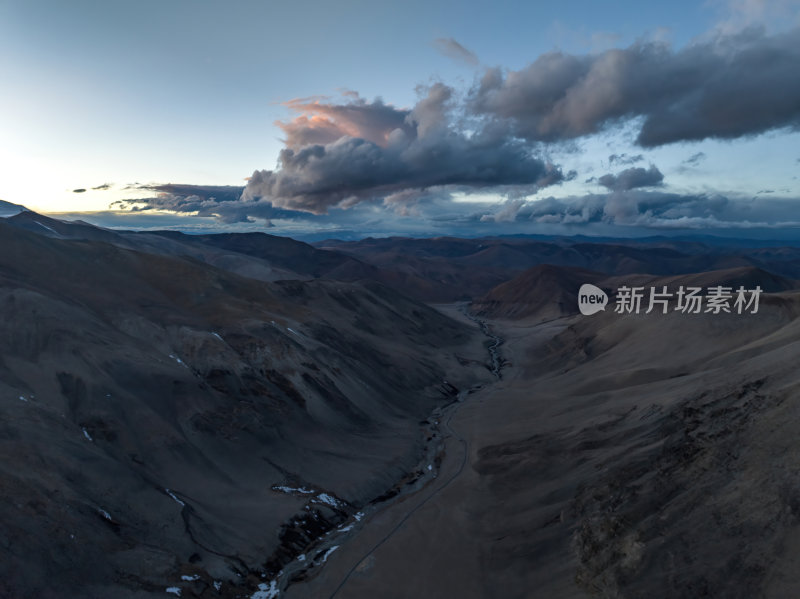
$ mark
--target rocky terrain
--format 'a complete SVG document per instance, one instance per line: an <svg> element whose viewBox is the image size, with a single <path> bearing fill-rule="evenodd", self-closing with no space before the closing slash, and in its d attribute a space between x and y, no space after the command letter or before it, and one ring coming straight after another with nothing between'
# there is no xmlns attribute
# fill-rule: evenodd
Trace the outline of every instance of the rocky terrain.
<svg viewBox="0 0 800 599"><path fill-rule="evenodd" d="M490 324L505 341L501 348L507 365L502 381L471 396L450 419L449 453L440 470L447 481L395 505L367 524L361 535L335 555L319 577L287 596L384 597L669 597L795 597L800 591L796 577L800 462L797 439L800 381L795 365L800 345L800 294L792 290L764 295L758 314L617 314L610 310L591 316L567 316L542 322L534 318L495 320Z"/></svg>
<svg viewBox="0 0 800 599"><path fill-rule="evenodd" d="M241 276L196 259L128 249L105 241L64 239L0 222L0 327L1 466L0 597L144 597L178 586L185 596L248 596L296 556L312 550L319 537L346 521L412 471L426 452L426 419L434 408L450 402L460 389L490 378L482 334L374 282L355 284L326 280L267 282Z"/></svg>

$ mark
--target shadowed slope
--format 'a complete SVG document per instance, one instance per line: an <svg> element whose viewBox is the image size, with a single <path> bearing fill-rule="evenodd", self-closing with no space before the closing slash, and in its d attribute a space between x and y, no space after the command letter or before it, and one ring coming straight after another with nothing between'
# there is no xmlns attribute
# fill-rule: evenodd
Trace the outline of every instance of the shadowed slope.
<svg viewBox="0 0 800 599"><path fill-rule="evenodd" d="M467 356L486 357L474 331L377 284L364 286L331 281L265 283L232 274L192 259L140 253L100 242L63 240L35 234L0 222L0 405L0 498L2 545L0 596L141 597L181 582L182 575L199 577L184 587L188 597L220 580L224 596L250 595L263 575L274 576L280 567L412 470L422 454L423 428L418 423L456 392L444 379L467 386L489 373L464 364ZM311 496L277 490L280 485L314 490ZM314 500L324 492L335 499L335 505Z"/></svg>

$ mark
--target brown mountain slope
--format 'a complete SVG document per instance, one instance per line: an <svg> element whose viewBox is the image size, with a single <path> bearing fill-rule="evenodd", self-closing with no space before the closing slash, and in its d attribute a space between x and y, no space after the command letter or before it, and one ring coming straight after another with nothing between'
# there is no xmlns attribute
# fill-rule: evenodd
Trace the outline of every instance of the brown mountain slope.
<svg viewBox="0 0 800 599"><path fill-rule="evenodd" d="M187 235L175 232L158 232L159 235L175 240L214 247L262 259L280 268L309 277L320 277L327 276L344 280L355 280L371 277L376 269L346 254L318 249L308 244L285 237L281 237L260 233L246 233L199 235Z"/></svg>
<svg viewBox="0 0 800 599"><path fill-rule="evenodd" d="M766 294L758 314L616 314L612 311L534 325L517 321L493 322L494 330L505 339L503 351L510 363L500 384L483 390L451 418L453 459L442 464L449 484L431 487L413 506L395 505L379 520L370 521L359 537L333 555L321 576L287 592L288 599L338 596L356 599L396 596L396 588L421 599L557 598L586 599L592 597L684 599L688 597L779 598L800 596L798 537L800 496L800 452L796 449L800 417L800 293Z"/></svg>
<svg viewBox="0 0 800 599"><path fill-rule="evenodd" d="M280 265L280 260L273 263L265 259L202 243L191 236L176 232L152 233L109 230L80 221L68 221L52 218L29 211L24 211L19 214L2 220L5 224L43 236L59 239L85 241L100 241L122 248L158 255L178 257L190 257L241 275L267 281L310 278L307 275L302 275ZM284 241L304 245L288 239Z"/></svg>
<svg viewBox="0 0 800 599"><path fill-rule="evenodd" d="M577 313L577 291L583 283L597 283L605 278L604 274L577 268L559 267L548 265L540 265L527 270L513 279L494 288L488 294L472 303L471 308L476 314L492 318L506 318L515 319L532 318L544 320Z"/></svg>
<svg viewBox="0 0 800 599"><path fill-rule="evenodd" d="M464 366L466 358L484 359L484 349L472 330L379 285L355 285L331 281L267 283L241 277L194 260L135 252L103 243L54 239L0 223L0 455L0 597L140 597L163 594L166 588L183 584L185 597L222 584L221 597L250 596L265 576L273 577L286 561L312 548L317 538L352 516L416 466L424 451L423 423L433 408L451 400L454 388L442 380L468 386L487 374L473 365ZM309 494L279 490L283 487L308 489Z"/></svg>

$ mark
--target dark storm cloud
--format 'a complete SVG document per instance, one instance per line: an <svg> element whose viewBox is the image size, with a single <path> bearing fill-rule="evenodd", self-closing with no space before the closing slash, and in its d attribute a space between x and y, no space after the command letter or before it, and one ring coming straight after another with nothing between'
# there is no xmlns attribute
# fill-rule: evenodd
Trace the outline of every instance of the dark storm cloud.
<svg viewBox="0 0 800 599"><path fill-rule="evenodd" d="M476 66L480 63L478 57L471 51L452 38L437 38L434 42L434 46L444 55L454 60L465 63L472 66Z"/></svg>
<svg viewBox="0 0 800 599"><path fill-rule="evenodd" d="M291 218L299 214L295 212L276 208L268 201L240 201L241 195L244 188L235 186L210 186L179 184L164 184L160 185L139 185L134 188L141 191L149 191L157 194L152 197L122 200L112 203L109 208L131 212L159 211L191 214L204 217L214 217L223 224L252 222L256 218L268 220L279 218Z"/></svg>
<svg viewBox="0 0 800 599"><path fill-rule="evenodd" d="M104 183L104 184L94 187L92 187L92 190L106 190L110 189L113 185L114 184Z"/></svg>
<svg viewBox="0 0 800 599"><path fill-rule="evenodd" d="M687 195L637 190L563 198L548 197L540 200L507 202L494 211L480 216L482 222L531 222L540 224L587 225L599 223L650 228L779 228L800 226L797 216L800 211L800 201L796 198L731 198L716 194Z"/></svg>
<svg viewBox="0 0 800 599"><path fill-rule="evenodd" d="M86 189L84 188L73 189L73 193L85 193L86 191Z"/></svg>
<svg viewBox="0 0 800 599"><path fill-rule="evenodd" d="M525 141L499 134L491 129L474 129L468 133L458 127L452 115L455 103L453 89L437 82L425 90L425 94L411 110L397 109L377 101L370 104L358 98L339 105L318 101L291 104L294 110L306 112L293 121L281 125L287 135L287 147L280 152L278 169L255 171L243 193L243 201L266 200L279 207L322 214L334 206L352 206L363 201L383 198L406 191L419 191L445 187L470 190L501 186L520 186L532 193L538 188L560 182L564 178L560 169L535 156Z"/></svg>
<svg viewBox="0 0 800 599"><path fill-rule="evenodd" d="M800 27L788 32L770 36L755 29L692 44L676 52L660 42L639 42L625 49L612 49L596 55L573 55L556 52L544 54L522 70L505 72L498 68L489 69L471 92L470 108L474 114L491 117L507 124L516 135L535 141L556 141L592 134L621 121L636 118L642 119L637 141L643 147L653 147L674 142L703 140L707 138L732 139L785 127L797 130L800 126L800 78L796 75L800 60Z"/></svg>
<svg viewBox="0 0 800 599"><path fill-rule="evenodd" d="M641 167L634 167L626 169L615 175L611 174L607 174L599 177L598 182L601 185L612 191L624 191L636 188L649 187L661 185L663 181L663 175L656 166L651 164L649 168L645 169Z"/></svg>

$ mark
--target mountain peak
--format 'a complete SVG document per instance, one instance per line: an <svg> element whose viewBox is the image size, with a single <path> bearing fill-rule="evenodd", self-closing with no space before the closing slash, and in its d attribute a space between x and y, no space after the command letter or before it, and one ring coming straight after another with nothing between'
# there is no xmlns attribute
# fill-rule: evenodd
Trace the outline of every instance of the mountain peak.
<svg viewBox="0 0 800 599"><path fill-rule="evenodd" d="M12 216L19 214L28 210L27 208L21 205L15 204L1 200L0 201L0 218L4 218Z"/></svg>

